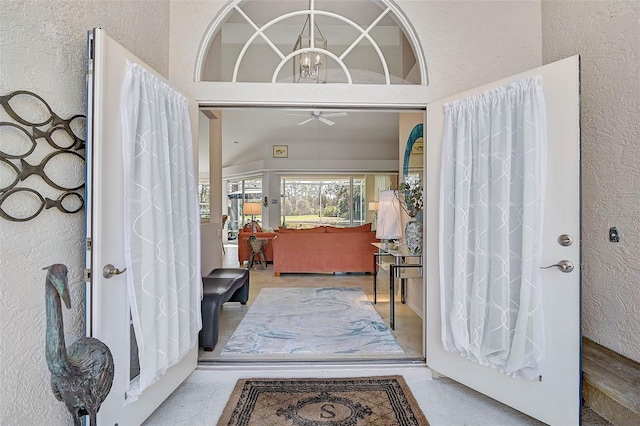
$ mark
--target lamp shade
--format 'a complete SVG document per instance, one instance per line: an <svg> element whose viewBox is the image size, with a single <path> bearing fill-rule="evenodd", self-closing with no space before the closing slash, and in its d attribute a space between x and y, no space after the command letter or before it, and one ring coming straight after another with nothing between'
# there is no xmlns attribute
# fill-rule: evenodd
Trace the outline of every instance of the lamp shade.
<svg viewBox="0 0 640 426"><path fill-rule="evenodd" d="M399 201L394 190L385 190L379 192L379 204L377 225L376 232L376 238L380 239L389 240L400 239L402 236L400 208Z"/></svg>
<svg viewBox="0 0 640 426"><path fill-rule="evenodd" d="M371 211L377 211L379 208L379 203L377 202L369 202L368 205L368 210Z"/></svg>
<svg viewBox="0 0 640 426"><path fill-rule="evenodd" d="M246 201L243 205L243 213L246 215L260 215L262 212L262 204L260 203L246 203Z"/></svg>

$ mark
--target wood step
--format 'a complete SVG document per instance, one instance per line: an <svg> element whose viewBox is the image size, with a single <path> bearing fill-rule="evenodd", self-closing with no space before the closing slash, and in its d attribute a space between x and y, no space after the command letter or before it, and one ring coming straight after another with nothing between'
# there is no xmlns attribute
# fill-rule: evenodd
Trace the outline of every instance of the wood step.
<svg viewBox="0 0 640 426"><path fill-rule="evenodd" d="M601 416L616 425L640 425L640 364L622 356L588 339L583 338L582 354L583 384L583 395L586 405Z"/></svg>

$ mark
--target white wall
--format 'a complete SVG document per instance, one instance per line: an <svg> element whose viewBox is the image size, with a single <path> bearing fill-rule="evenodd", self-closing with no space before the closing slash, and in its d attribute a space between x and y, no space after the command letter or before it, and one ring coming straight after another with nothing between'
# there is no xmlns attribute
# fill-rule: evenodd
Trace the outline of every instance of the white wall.
<svg viewBox="0 0 640 426"><path fill-rule="evenodd" d="M597 1L593 2L543 1L542 6L543 38L543 61L547 63L575 54L581 54L583 213L583 332L585 336L635 361L640 362L640 192L640 171L638 164L640 157L640 23L640 1ZM621 235L619 243L608 242L608 233L611 226L617 226Z"/></svg>
<svg viewBox="0 0 640 426"><path fill-rule="evenodd" d="M220 186L221 180L219 174L220 170L219 161L219 156L220 147L216 114L210 114L210 117L199 111L198 117L199 145L199 172L200 180L209 181L210 185ZM201 260L201 275L208 275L216 266L221 264L222 258L222 244L220 203L219 199L215 199L210 195L210 218L201 221L200 226L201 246L200 250ZM214 167L210 168L212 162Z"/></svg>
<svg viewBox="0 0 640 426"><path fill-rule="evenodd" d="M416 125L425 121L425 113L402 113L399 118L399 140L398 153L399 157L398 166L400 182L403 176L404 160L405 151L410 133ZM424 290L423 279L419 278L411 278L407 280L406 295L406 303L420 318L424 318L423 312ZM403 229L410 218L408 214L403 210L402 215L402 223ZM417 263L413 258L412 263ZM423 264L427 263L423 259Z"/></svg>
<svg viewBox="0 0 640 426"><path fill-rule="evenodd" d="M66 339L68 345L84 334L84 285L81 280L84 263L84 213L68 215L53 209L43 211L36 219L22 223L9 222L0 218L0 407L0 425L34 424L72 424L65 405L55 399L50 388L50 377L45 358L45 273L40 269L53 263L65 263L69 269L72 308L64 312ZM34 1L2 0L0 8L0 94L5 95L16 90L30 90L42 96L51 106L54 112L64 117L85 113L85 59L87 30L99 26L131 51L165 75L168 71L169 21L169 1L155 1L152 8L147 2L127 1ZM39 177L31 176L25 184L36 188L48 196L54 195ZM38 153L45 156L50 150L41 140Z"/></svg>

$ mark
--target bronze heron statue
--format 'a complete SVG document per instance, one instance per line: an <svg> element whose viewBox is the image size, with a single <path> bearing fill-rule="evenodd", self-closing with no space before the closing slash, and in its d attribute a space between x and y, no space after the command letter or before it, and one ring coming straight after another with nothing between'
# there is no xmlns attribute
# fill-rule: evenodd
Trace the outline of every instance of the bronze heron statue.
<svg viewBox="0 0 640 426"><path fill-rule="evenodd" d="M108 347L98 339L90 337L82 337L66 348L65 343L61 302L63 300L67 308L70 309L70 298L68 286L67 267L62 264L55 264L43 269L47 270L45 299L47 324L46 331L46 361L51 374L51 384L53 393L58 400L64 402L72 417L75 426L81 425L81 417L89 414L91 426L95 426L97 413L111 388L114 375L114 364L112 355Z"/></svg>

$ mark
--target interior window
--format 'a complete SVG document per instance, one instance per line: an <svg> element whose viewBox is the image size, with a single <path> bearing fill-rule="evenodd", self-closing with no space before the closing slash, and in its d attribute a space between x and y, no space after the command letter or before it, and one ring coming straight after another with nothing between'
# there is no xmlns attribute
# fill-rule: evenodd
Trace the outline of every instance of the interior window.
<svg viewBox="0 0 640 426"><path fill-rule="evenodd" d="M305 1L280 1L265 0L238 2L228 10L228 14L211 39L203 64L201 81L297 83L418 84L422 84L423 65L418 63L412 42L394 14L395 9L382 1L363 0L343 2L317 0Z"/></svg>

